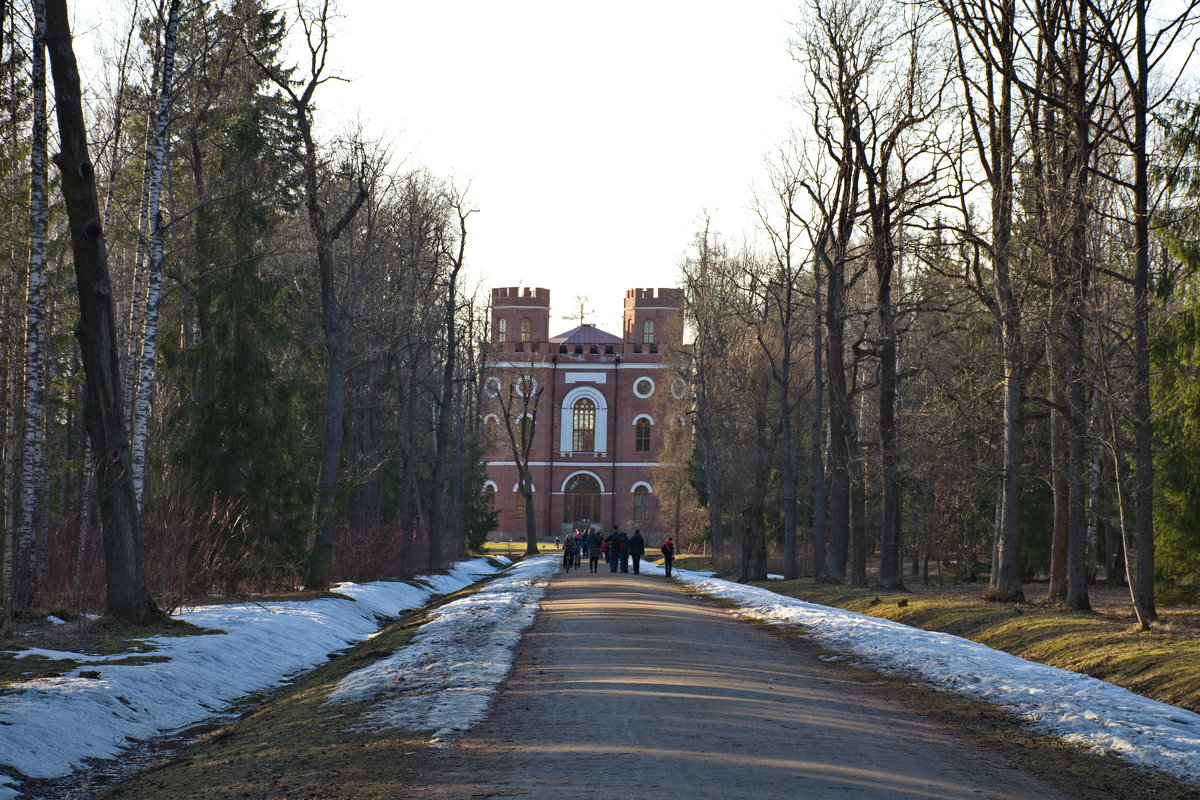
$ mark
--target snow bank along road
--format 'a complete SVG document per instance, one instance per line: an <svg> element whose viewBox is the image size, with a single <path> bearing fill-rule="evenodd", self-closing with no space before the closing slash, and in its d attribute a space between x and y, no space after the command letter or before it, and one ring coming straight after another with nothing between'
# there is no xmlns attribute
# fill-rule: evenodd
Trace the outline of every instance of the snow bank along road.
<svg viewBox="0 0 1200 800"><path fill-rule="evenodd" d="M0 774L0 800L18 796L13 773L46 779L65 775L78 767L85 758L115 758L130 741L167 734L213 716L244 695L276 685L377 631L382 620L422 606L435 596L459 590L498 570L497 562L479 558L456 565L447 575L424 576L413 583L389 581L335 586L335 591L349 598L206 606L178 615L179 619L224 633L179 637L154 637L148 640L155 648L151 655L167 658L163 662L135 665L112 664L140 652L99 657L30 649L19 655L42 655L88 662L86 668L100 673L99 679L81 677L78 669L59 677L25 682L0 699Z"/></svg>
<svg viewBox="0 0 1200 800"><path fill-rule="evenodd" d="M652 798L856 798L863 800L911 798L1059 798L1058 792L1000 763L996 756L963 743L802 649L695 599L663 580L605 572L561 575L547 589L540 614L519 645L515 665L486 720L437 755L407 796L424 798L517 797L538 800L591 797Z"/></svg>

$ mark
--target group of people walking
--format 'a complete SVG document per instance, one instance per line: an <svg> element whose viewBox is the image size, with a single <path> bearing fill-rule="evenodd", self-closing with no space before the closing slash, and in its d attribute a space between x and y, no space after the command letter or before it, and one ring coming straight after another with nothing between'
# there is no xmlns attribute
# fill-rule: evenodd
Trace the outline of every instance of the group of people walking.
<svg viewBox="0 0 1200 800"><path fill-rule="evenodd" d="M604 534L594 528L576 529L566 537L562 544L563 554L563 568L568 571L573 568L581 568L583 559L587 557L590 573L597 573L599 562L602 556L612 572L628 573L631 563L634 574L640 574L641 560L646 551L646 544L639 528L631 536L614 525L611 532ZM674 547L672 539L668 537L661 549L663 555L666 575L670 577L674 556Z"/></svg>

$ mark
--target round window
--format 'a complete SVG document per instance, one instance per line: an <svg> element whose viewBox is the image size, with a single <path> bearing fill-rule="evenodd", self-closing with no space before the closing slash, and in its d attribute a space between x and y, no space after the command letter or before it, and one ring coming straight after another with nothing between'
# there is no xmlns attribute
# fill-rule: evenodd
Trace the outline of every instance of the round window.
<svg viewBox="0 0 1200 800"><path fill-rule="evenodd" d="M531 397L536 391L537 387L536 380L529 376L523 376L517 381L516 388L518 393L523 397Z"/></svg>
<svg viewBox="0 0 1200 800"><path fill-rule="evenodd" d="M485 387L485 392L487 396L493 398L498 397L501 387L500 380L494 376L487 379Z"/></svg>
<svg viewBox="0 0 1200 800"><path fill-rule="evenodd" d="M686 383L683 378L677 377L672 381L671 388L671 395L676 399L683 399L686 389Z"/></svg>
<svg viewBox="0 0 1200 800"><path fill-rule="evenodd" d="M641 377L636 380L633 387L634 394L641 398L648 398L653 394L655 387L653 380L647 377Z"/></svg>

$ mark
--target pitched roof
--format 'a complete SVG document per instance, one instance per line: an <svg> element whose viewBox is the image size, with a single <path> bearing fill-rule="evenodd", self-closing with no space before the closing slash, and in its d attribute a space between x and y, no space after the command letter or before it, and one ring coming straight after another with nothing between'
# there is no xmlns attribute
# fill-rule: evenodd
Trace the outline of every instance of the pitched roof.
<svg viewBox="0 0 1200 800"><path fill-rule="evenodd" d="M566 332L550 338L550 342L555 344L586 345L596 344L600 345L617 344L623 344L624 340L620 337L605 332L591 325L584 324Z"/></svg>

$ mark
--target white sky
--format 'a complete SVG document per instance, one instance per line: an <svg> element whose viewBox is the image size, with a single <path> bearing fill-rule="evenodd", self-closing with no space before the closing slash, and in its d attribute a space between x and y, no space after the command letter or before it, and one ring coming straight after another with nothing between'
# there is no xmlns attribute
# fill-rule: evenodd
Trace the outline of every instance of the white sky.
<svg viewBox="0 0 1200 800"><path fill-rule="evenodd" d="M714 227L735 238L753 227L749 186L763 175L763 160L798 115L789 99L800 68L789 58L787 41L800 4L794 0L612 0L604 4L549 0L421 0L342 0L330 57L337 73L352 82L324 86L317 100L328 126L360 118L370 133L389 138L398 156L469 185L471 205L481 212L470 217L468 257L482 286L543 286L552 290L552 334L570 328L575 296L587 295L593 323L619 334L623 292L627 288L677 285L679 263L705 209L713 215Z"/></svg>

